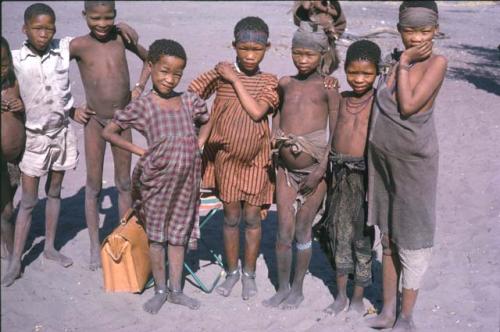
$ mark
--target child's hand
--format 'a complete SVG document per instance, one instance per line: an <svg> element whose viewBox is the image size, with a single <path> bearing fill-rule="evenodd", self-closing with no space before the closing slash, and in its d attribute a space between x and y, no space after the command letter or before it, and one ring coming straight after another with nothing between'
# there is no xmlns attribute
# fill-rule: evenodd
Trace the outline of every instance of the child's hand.
<svg viewBox="0 0 500 332"><path fill-rule="evenodd" d="M432 53L432 49L433 45L432 41L427 41L415 46L407 49L401 54L400 61L401 64L406 65L424 60L428 58Z"/></svg>
<svg viewBox="0 0 500 332"><path fill-rule="evenodd" d="M339 84L337 79L335 77L329 76L325 76L324 79L324 87L327 89L337 89L339 88Z"/></svg>
<svg viewBox="0 0 500 332"><path fill-rule="evenodd" d="M75 108L74 115L74 120L79 123L83 125L86 125L90 119L91 116L96 114L95 112L89 109L85 106L81 107L79 107Z"/></svg>
<svg viewBox="0 0 500 332"><path fill-rule="evenodd" d="M125 23L121 22L116 24L116 28L118 32L127 43L128 44L130 44L137 45L139 38L139 37L136 31L131 27Z"/></svg>
<svg viewBox="0 0 500 332"><path fill-rule="evenodd" d="M137 85L132 89L131 94L131 100L133 100L140 96L144 90L144 87L140 86L141 85Z"/></svg>
<svg viewBox="0 0 500 332"><path fill-rule="evenodd" d="M24 105L20 98L15 98L6 100L2 99L1 106L1 110L4 112L22 112L24 109Z"/></svg>
<svg viewBox="0 0 500 332"><path fill-rule="evenodd" d="M234 83L238 78L236 72L234 68L234 65L228 62L220 62L216 65L215 69L220 76L227 81L231 83Z"/></svg>

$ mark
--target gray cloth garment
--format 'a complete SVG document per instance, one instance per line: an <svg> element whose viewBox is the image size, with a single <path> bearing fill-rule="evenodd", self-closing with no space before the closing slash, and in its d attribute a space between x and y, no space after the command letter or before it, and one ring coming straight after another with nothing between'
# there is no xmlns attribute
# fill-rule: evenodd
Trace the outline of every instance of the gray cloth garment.
<svg viewBox="0 0 500 332"><path fill-rule="evenodd" d="M328 38L324 31L316 26L304 21L300 23L298 30L294 33L292 41L292 48L302 48L311 49L321 53L326 53L329 49L329 43Z"/></svg>
<svg viewBox="0 0 500 332"><path fill-rule="evenodd" d="M298 191L300 183L319 165L319 163L325 154L328 144L326 137L326 130L320 130L303 135L285 134L279 127L274 134L274 138L276 141L276 148L272 150L273 160L276 168L280 166L284 170L288 186L292 187ZM316 163L305 168L301 169L290 169L279 157L279 150L283 147L291 147L293 153L298 154L303 152L308 154L316 160ZM298 193L294 205L293 204L296 213L306 201L306 197Z"/></svg>
<svg viewBox="0 0 500 332"><path fill-rule="evenodd" d="M434 11L432 9L419 7L410 7L405 9L399 13L399 25L402 27L413 27L436 26L438 23L438 14Z"/></svg>
<svg viewBox="0 0 500 332"><path fill-rule="evenodd" d="M432 247L434 243L436 189L438 170L438 145L433 116L434 105L424 113L415 114L409 117L404 117L399 113L397 104L392 95L394 89L387 86L386 81L389 76L385 75L380 78L373 110L368 151L368 171L369 176L368 191L368 225L378 225L382 233L388 233L392 241L401 248L413 250Z"/></svg>

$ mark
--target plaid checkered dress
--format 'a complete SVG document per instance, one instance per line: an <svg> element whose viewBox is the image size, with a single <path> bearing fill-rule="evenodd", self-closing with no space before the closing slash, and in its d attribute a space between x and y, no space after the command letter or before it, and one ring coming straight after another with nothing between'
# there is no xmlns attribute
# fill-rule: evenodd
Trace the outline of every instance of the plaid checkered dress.
<svg viewBox="0 0 500 332"><path fill-rule="evenodd" d="M141 216L146 224L146 231L150 240L158 242L167 242L173 245L184 245L189 241L189 248L196 248L196 239L200 236L198 211L199 207L199 193L201 178L201 156L198 148L197 133L197 126L208 121L208 114L205 102L195 94L188 92L172 98L181 98L180 109L169 109L161 108L155 101L156 96L152 92L133 101L124 109L115 113L113 121L123 129L131 127L137 130L147 138L148 150L139 160L134 170L132 177L134 189L139 195L135 199Z"/></svg>

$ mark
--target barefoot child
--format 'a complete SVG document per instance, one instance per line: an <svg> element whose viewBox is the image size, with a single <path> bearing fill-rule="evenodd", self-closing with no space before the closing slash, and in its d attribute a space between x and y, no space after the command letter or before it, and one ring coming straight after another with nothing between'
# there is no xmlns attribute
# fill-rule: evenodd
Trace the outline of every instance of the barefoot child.
<svg viewBox="0 0 500 332"><path fill-rule="evenodd" d="M293 309L298 307L303 300L303 281L309 265L312 253L312 223L321 205L326 192L325 173L328 165L329 139L335 127L341 97L336 89L325 89L323 76L319 73L321 61L328 48L328 39L324 33L308 31L310 26L302 26L294 35L292 42L292 58L298 72L295 76L287 76L280 79L279 89L282 102L280 109L273 118L273 139L278 153L276 165L277 178L276 187L277 210L279 227L276 242L276 251L278 270L279 288L274 296L262 303L266 306L276 307L280 306L284 309ZM295 238L297 253L293 283L290 288L290 278L292 262L292 243ZM328 134L327 123L330 129Z"/></svg>
<svg viewBox="0 0 500 332"><path fill-rule="evenodd" d="M6 39L1 37L1 82L2 86L1 99L1 181L0 180L1 191L1 258L9 258L13 251L14 231L14 225L11 219L14 213L13 200L16 190L20 183L20 172L18 164L25 144L24 111L24 106L20 98L19 86L15 76L10 48Z"/></svg>
<svg viewBox="0 0 500 332"><path fill-rule="evenodd" d="M148 77L146 62L147 51L140 45L133 43L127 43L118 32L114 22L116 13L114 1L85 1L83 14L90 30L89 34L73 39L70 44L70 55L77 61L86 95L86 109L79 120L85 123L84 129L85 153L87 176L85 191L85 206L86 220L90 237L90 270L95 270L101 266L100 254L98 200L102 185L103 165L106 143L101 136L102 130L113 116L116 110L124 108L129 102L131 97L130 90L129 74L125 52L126 48L136 54L145 64L141 76L132 93L134 97L140 95ZM130 186L130 176L131 156L129 152L112 145L111 149L114 159L115 183L118 193L118 202L119 214L123 215L131 205ZM131 130L125 130L120 134L130 142L132 138Z"/></svg>
<svg viewBox="0 0 500 332"><path fill-rule="evenodd" d="M428 266L434 241L436 189L438 170L438 144L433 117L435 100L445 76L447 65L447 58L432 53L433 39L438 30L438 11L435 1L405 1L400 6L398 27L405 49L387 75L382 76L378 86L369 143L369 203L368 225L378 225L382 234L383 256L383 310L378 316L368 321L369 326L376 328L389 328L393 327L393 331L409 331L414 329L413 312L422 278ZM401 311L396 318L397 304L398 278L401 277L402 289Z"/></svg>
<svg viewBox="0 0 500 332"><path fill-rule="evenodd" d="M198 309L200 305L198 301L183 294L181 286L184 253L189 240L191 248L199 237L198 212L199 193L201 178L201 161L195 127L208 121L208 114L205 102L192 92L178 93L173 90L178 84L182 76L187 60L185 52L181 45L175 41L162 39L156 41L150 46L148 58L153 88L151 92L134 100L123 110L118 110L103 131L103 138L116 146L142 157L135 168L133 176L134 188L139 185L139 211L146 225L146 229L150 243L150 254L155 285L155 295L144 306L144 310L155 315L166 300L173 303L187 306L192 309ZM149 146L146 150L134 144L119 133L131 127L136 129L146 137ZM165 275L165 246L168 242L169 288L167 289Z"/></svg>
<svg viewBox="0 0 500 332"><path fill-rule="evenodd" d="M22 48L12 52L15 74L19 83L20 93L25 106L26 124L26 143L24 152L19 166L22 173L22 196L16 222L13 254L7 271L2 281L5 286L10 286L21 273L21 259L31 223L33 210L37 203L40 177L47 175L46 192L47 197L46 210L46 235L43 255L46 259L53 260L65 267L72 265L73 261L55 250L54 243L60 208L60 196L62 181L66 170L74 169L77 165L78 155L76 137L69 123L69 114L74 114L73 100L69 78L69 46L70 38L53 39L56 30L55 23L55 13L48 5L37 3L30 6L25 10L23 30L27 38Z"/></svg>
<svg viewBox="0 0 500 332"><path fill-rule="evenodd" d="M328 37L330 50L324 55L321 65L320 66L322 75L329 75L338 68L339 60L336 50L336 42L345 30L347 24L346 19L340 5L339 1L333 0L309 1L311 0L297 0L293 10L295 26L296 25L300 27L301 22L306 22L312 26L316 26L323 30Z"/></svg>
<svg viewBox="0 0 500 332"><path fill-rule="evenodd" d="M330 246L333 250L338 294L333 304L328 307L326 311L335 315L348 308L361 314L365 312L363 302L364 287L369 286L372 280L371 269L373 233L373 227L367 227L365 222L366 200L366 168L365 163L367 138L369 123L375 92L373 85L377 76L381 50L374 42L362 40L351 44L346 53L345 70L348 83L353 90L342 92L342 102L337 125L335 129L331 154L330 158L332 162L332 191L327 223ZM349 274L354 274L354 291L350 304L347 296L347 283Z"/></svg>
<svg viewBox="0 0 500 332"><path fill-rule="evenodd" d="M203 74L191 83L188 89L206 99L216 92L210 122L199 132L202 145L206 142L204 149L204 160L206 164L203 177L203 187L216 188L218 195L224 206L224 244L227 267L227 278L216 290L220 295L229 296L240 275L238 267L239 249L239 224L242 217L245 223L245 237L244 262L242 269L242 299L246 300L258 293L255 279L256 261L259 251L261 236L261 212L272 203L273 187L269 177L270 133L267 116L278 105L277 78L273 75L261 72L258 67L270 45L268 41L269 32L267 24L259 17L246 17L235 25L233 46L237 56L236 63L221 62L214 69Z"/></svg>

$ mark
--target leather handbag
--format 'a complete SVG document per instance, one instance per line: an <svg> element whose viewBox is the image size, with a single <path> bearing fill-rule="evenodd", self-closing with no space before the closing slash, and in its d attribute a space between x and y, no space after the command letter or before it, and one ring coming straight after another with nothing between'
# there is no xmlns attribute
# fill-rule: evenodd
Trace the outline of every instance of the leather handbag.
<svg viewBox="0 0 500 332"><path fill-rule="evenodd" d="M142 292L148 280L151 273L151 269L148 240L143 224L140 222L134 209L129 209L120 221L120 225L105 239L101 249L102 268L104 279L104 288L106 292Z"/></svg>

